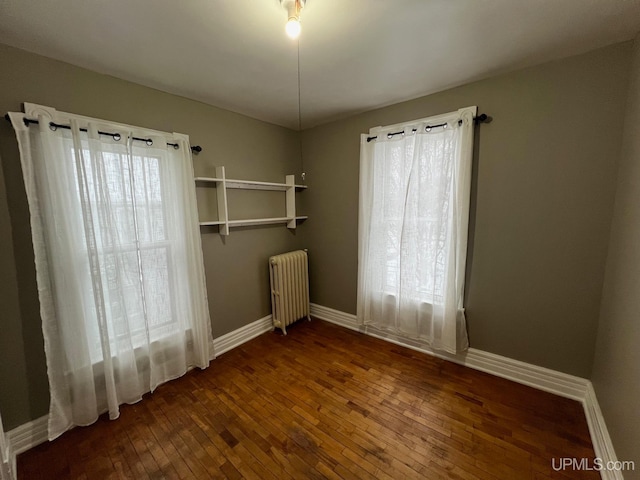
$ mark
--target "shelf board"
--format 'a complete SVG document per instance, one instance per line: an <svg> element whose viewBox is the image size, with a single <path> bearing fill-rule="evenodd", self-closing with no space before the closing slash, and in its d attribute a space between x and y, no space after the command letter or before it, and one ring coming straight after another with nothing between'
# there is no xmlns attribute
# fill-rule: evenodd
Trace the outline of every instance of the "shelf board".
<svg viewBox="0 0 640 480"><path fill-rule="evenodd" d="M290 220L286 217L278 217L274 218L261 218L255 219L233 220L229 220L229 227L236 227L256 225L264 225L273 224L286 223Z"/></svg>
<svg viewBox="0 0 640 480"><path fill-rule="evenodd" d="M273 224L288 223L291 219L287 217L277 217L273 218L259 218L255 219L233 220L229 220L229 227L236 227L256 225L264 225ZM308 216L295 216L296 221L306 220Z"/></svg>
<svg viewBox="0 0 640 480"><path fill-rule="evenodd" d="M229 179L225 179L213 177L195 177L194 180L201 183L212 183L216 184L224 181L227 189L247 189L279 191L284 191L291 186L285 183L264 182L247 180ZM298 190L306 189L307 185L293 185Z"/></svg>
<svg viewBox="0 0 640 480"><path fill-rule="evenodd" d="M230 179L226 179L226 187L230 189L252 189L261 190L284 191L291 186L284 183L267 182L244 180ZM304 189L308 187L305 185L294 185L296 189Z"/></svg>
<svg viewBox="0 0 640 480"><path fill-rule="evenodd" d="M221 182L224 180L220 178L210 177L196 177L193 179L197 182L217 183Z"/></svg>
<svg viewBox="0 0 640 480"><path fill-rule="evenodd" d="M273 224L288 223L291 219L287 217L274 217L272 218L259 218L253 219L231 220L228 223L229 227L239 227L257 225L266 225ZM210 222L200 222L200 226L210 226L221 225L225 222L216 221ZM302 221L306 220L309 216L296 216L295 219L297 221Z"/></svg>

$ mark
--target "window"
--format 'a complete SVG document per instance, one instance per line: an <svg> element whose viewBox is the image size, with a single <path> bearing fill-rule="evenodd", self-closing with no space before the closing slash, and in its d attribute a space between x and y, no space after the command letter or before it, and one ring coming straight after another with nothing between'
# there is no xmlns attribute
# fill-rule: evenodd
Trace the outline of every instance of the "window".
<svg viewBox="0 0 640 480"><path fill-rule="evenodd" d="M455 351L466 344L462 300L466 251L473 130L474 106L454 113L394 126L376 128L363 138L361 145L360 182L358 316L361 323L371 327L422 340L434 347Z"/></svg>
<svg viewBox="0 0 640 480"><path fill-rule="evenodd" d="M47 107L25 103L26 114L9 113L20 145L22 168L29 205L50 392L49 439L53 439L75 425L89 425L107 410L111 419L118 416L120 403L133 403L160 384L185 373L191 366L206 367L214 354L207 300L190 150L187 136L145 130L63 113Z"/></svg>
<svg viewBox="0 0 640 480"><path fill-rule="evenodd" d="M371 211L371 234L375 255L384 258L384 269L381 273L381 293L395 295L402 285L402 291L406 297L416 302L443 303L445 268L445 247L449 230L440 226L449 214L448 209L450 204L447 200L450 191L443 192L442 188L450 189L452 170L448 155L436 154L450 144L450 131L442 138L434 138L431 143L423 142L418 148L424 149L418 155L414 154L415 143L400 142L375 145L379 151L375 153L379 158L374 167L374 183L376 187L374 201L379 207ZM410 262L406 262L406 256L401 253L408 250L413 252ZM405 274L401 279L401 271Z"/></svg>
<svg viewBox="0 0 640 480"><path fill-rule="evenodd" d="M149 340L154 341L179 333L181 327L174 310L172 276L169 268L172 258L172 246L166 230L163 203L163 178L160 167L161 158L156 156L132 156L110 152L102 152L100 162L85 162L84 169L75 170L76 192L80 203L81 184L85 189L95 212L107 211L106 215L98 213L104 219L95 225L95 237L100 240L95 243L95 254L102 259L99 263L105 301L107 326L113 350L117 341L129 338L135 347L139 347ZM91 318L86 322L90 333L89 346L93 363L104 360L97 318ZM88 270L90 257L88 249L77 251L79 262L83 262ZM88 149L82 149L82 157L89 160L92 156ZM69 159L75 158L75 151L70 148ZM84 245L93 245L85 240L87 232L83 231ZM121 286L129 293L125 297L121 293Z"/></svg>

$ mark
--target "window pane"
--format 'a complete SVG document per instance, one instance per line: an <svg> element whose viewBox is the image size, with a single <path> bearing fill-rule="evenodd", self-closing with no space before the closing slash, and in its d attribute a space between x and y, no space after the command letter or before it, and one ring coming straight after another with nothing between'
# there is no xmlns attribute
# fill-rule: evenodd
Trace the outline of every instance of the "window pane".
<svg viewBox="0 0 640 480"><path fill-rule="evenodd" d="M99 152L93 156L87 143L79 160L71 145L69 149L70 156L76 163L75 175L76 193L82 205L91 212L91 221L79 220L87 251L78 252L78 259L89 269L90 250L97 260L101 275L107 327L113 351L117 351L117 342L130 338L134 345L146 343L148 335L152 341L179 331L180 324L175 316L172 294L173 289L171 272L172 248L168 241L163 202L163 179L160 158L152 156L129 155L124 151ZM91 336L92 360L102 361L98 323L98 312L91 310L95 317L87 320ZM87 243L87 234L93 240Z"/></svg>

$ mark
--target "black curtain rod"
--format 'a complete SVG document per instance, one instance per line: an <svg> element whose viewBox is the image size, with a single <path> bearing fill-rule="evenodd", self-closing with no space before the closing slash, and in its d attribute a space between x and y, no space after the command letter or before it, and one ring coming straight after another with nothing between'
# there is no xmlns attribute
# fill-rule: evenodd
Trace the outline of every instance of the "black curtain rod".
<svg viewBox="0 0 640 480"><path fill-rule="evenodd" d="M489 117L485 114L482 114L474 118L475 124L486 123ZM446 126L446 122L441 124L433 125L428 125L425 127L425 131L429 132L431 129ZM405 134L404 129L403 131L393 132L387 134L387 138L390 139L396 135ZM373 136L371 137L367 137L367 142L371 142L373 140L377 139L377 136ZM412 129L412 133L416 132L418 129ZM462 122L462 120L458 120L459 126Z"/></svg>
<svg viewBox="0 0 640 480"><path fill-rule="evenodd" d="M59 128L71 130L71 126L69 125L57 124L53 122L49 122L50 129L54 131ZM118 133L113 133L98 131L98 134L112 137L114 140L118 141L121 139L121 135ZM153 145L153 140L149 138L132 137L133 140L146 142L145 143L149 146ZM23 120L27 127L31 124L39 124L39 121L34 119L29 119L25 117ZM193 152L198 153L202 151L202 147L198 146L192 146L191 149ZM171 143L167 142L167 146L171 146L175 149L179 149L179 145L175 143ZM10 121L10 117L7 113L4 118L8 121ZM83 132L87 132L87 128L80 128L79 130Z"/></svg>

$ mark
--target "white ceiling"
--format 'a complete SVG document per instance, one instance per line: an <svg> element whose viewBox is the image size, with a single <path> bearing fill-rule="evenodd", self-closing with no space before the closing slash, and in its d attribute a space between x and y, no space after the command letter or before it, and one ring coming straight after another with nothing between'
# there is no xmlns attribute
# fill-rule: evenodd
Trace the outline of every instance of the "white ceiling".
<svg viewBox="0 0 640 480"><path fill-rule="evenodd" d="M300 41L301 96L303 128L359 112L428 94L495 74L583 52L633 38L640 29L640 0L308 0L301 17L303 28ZM197 100L283 126L298 129L296 43L284 34L286 11L274 0L0 0L0 42L110 75Z"/></svg>

